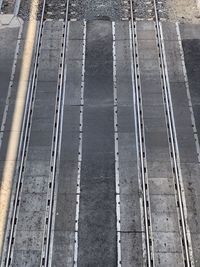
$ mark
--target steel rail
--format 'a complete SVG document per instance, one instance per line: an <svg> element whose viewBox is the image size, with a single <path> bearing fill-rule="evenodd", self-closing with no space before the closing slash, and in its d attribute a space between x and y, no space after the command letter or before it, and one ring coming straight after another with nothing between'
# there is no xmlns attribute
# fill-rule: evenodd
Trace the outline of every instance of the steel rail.
<svg viewBox="0 0 200 267"><path fill-rule="evenodd" d="M179 205L177 205L179 208L181 224L181 229L183 237L182 239L182 243L184 251L185 259L185 266L191 266L192 262L189 251L190 251L189 246L190 242L187 233L186 221L187 221L185 214L184 209L182 190L181 181L180 182L181 176L181 171L179 163L179 153L177 140L175 124L174 119L172 102L168 76L167 67L165 61L165 55L164 48L162 42L162 35L160 25L160 21L158 13L157 4L156 0L153 0L155 16L155 20L156 28L157 33L158 47L160 54L160 60L163 82L163 87L165 99L166 99L165 104L166 113L169 127L169 134L171 141L171 147L174 166L173 170L176 180L177 194Z"/></svg>
<svg viewBox="0 0 200 267"><path fill-rule="evenodd" d="M39 60L40 46L42 35L44 18L45 12L46 0L44 0L43 3L42 12L39 29L37 37L37 41L35 57L34 66L33 70L31 74L32 79L30 79L26 100L26 102L23 119L22 126L22 134L20 140L18 156L20 156L21 154L20 162L18 178L17 182L14 202L14 206L12 212L12 214L10 232L8 243L8 247L6 255L5 264L6 267L10 266L11 262L11 257L12 253L14 236L15 230L16 220L19 207L18 202L19 197L21 192L22 186L23 175L25 158L26 158L26 150L28 142L28 138L30 133L30 128L29 126L31 121L32 115L32 108L34 97L35 87L35 83L37 78L38 60Z"/></svg>
<svg viewBox="0 0 200 267"><path fill-rule="evenodd" d="M48 266L49 258L50 241L51 237L52 222L52 218L54 203L55 181L57 173L56 170L57 164L57 160L59 157L61 145L61 139L63 115L64 104L65 92L65 85L64 80L65 82L66 66L66 54L67 46L68 26L69 4L70 0L67 0L65 17L63 38L62 53L61 71L60 76L60 82L58 86L58 93L57 97L58 101L57 106L55 112L55 116L54 125L57 125L54 129L53 139L54 141L54 145L52 149L51 168L51 175L52 179L51 180L50 195L50 199L47 200L47 202L50 201L49 206L48 213L48 217L45 218L48 219L47 228L47 234L45 238L44 239L46 243L43 247L44 256L42 257L41 258L41 262L40 266Z"/></svg>
<svg viewBox="0 0 200 267"><path fill-rule="evenodd" d="M146 157L145 140L144 128L143 117L142 104L141 87L139 84L139 78L137 70L138 68L138 62L136 35L136 31L134 21L134 11L133 0L131 0L130 3L131 20L132 34L133 61L134 65L134 86L133 90L134 90L133 94L134 98L134 106L136 105L135 112L136 110L137 130L137 135L138 141L137 139L138 144L137 148L139 156L139 166L141 183L143 194L143 205L144 221L146 240L145 238L146 244L146 249L147 267L154 266L154 262L151 249L152 244L151 231L150 203L149 198L147 170L146 166L145 157Z"/></svg>

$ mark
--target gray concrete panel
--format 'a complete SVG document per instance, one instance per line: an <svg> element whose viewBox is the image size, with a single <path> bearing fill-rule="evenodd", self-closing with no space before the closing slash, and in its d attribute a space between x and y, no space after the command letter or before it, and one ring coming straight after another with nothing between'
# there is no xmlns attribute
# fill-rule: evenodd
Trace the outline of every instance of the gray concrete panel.
<svg viewBox="0 0 200 267"><path fill-rule="evenodd" d="M153 212L157 212L159 213L164 212L162 213L174 212L175 214L176 210L176 206L175 197L174 195L151 195L151 191L150 193L151 211Z"/></svg>
<svg viewBox="0 0 200 267"><path fill-rule="evenodd" d="M54 104L56 103L56 90L52 91L37 91L36 94L36 99L38 99L38 100L43 102L44 104L48 105L49 103ZM56 85L55 88L57 88Z"/></svg>
<svg viewBox="0 0 200 267"><path fill-rule="evenodd" d="M24 193L21 198L20 213L22 212L35 211L45 211L46 209L46 202L47 194L45 193Z"/></svg>
<svg viewBox="0 0 200 267"><path fill-rule="evenodd" d="M113 102L113 93L112 66L112 62L107 62L103 63L103 61L101 64L94 62L95 63L88 62L88 66L85 68L89 68L88 73L86 70L85 77L85 88L86 88L84 93L85 103L87 105L97 105L101 106L106 105L111 105ZM87 65L87 60L86 63Z"/></svg>
<svg viewBox="0 0 200 267"><path fill-rule="evenodd" d="M155 265L158 266L168 267L172 266L181 267L184 265L182 253L172 253L166 252L168 253L155 253Z"/></svg>
<svg viewBox="0 0 200 267"><path fill-rule="evenodd" d="M83 21L69 21L68 25L69 29L68 38L70 40L82 40L83 38Z"/></svg>
<svg viewBox="0 0 200 267"><path fill-rule="evenodd" d="M43 161L47 161L49 160L49 156L51 153L51 145L47 146L42 146L39 145L35 146L29 146L29 152L27 156L27 160L32 161L36 161L40 160Z"/></svg>
<svg viewBox="0 0 200 267"><path fill-rule="evenodd" d="M41 251L33 250L22 250L18 249L20 250L14 250L13 256L13 260L12 265L14 267L35 267L40 265L41 253Z"/></svg>
<svg viewBox="0 0 200 267"><path fill-rule="evenodd" d="M98 152L106 153L113 152L114 152L114 134L111 132L103 133L105 132L89 132L89 131L85 134L83 134L83 157L85 156L87 159L87 155L90 154L94 154ZM128 144L127 145L128 147Z"/></svg>
<svg viewBox="0 0 200 267"><path fill-rule="evenodd" d="M81 174L81 187L79 221L79 236L78 265L83 266L116 266L116 230L115 189L115 182L114 169L111 177L102 177L99 173L97 177L91 176L96 173L91 168L90 177ZM85 107L89 105L97 105L103 109L107 105L113 106L113 82L112 75L113 71L112 52L112 32L111 23L107 21L92 21L87 23L87 42L85 72L85 88L84 92L85 98ZM92 158L101 162L106 158L110 158L110 162L114 161L114 132L108 133L92 132L96 123L87 113L83 118L83 125L87 124L87 133L83 133L83 142L82 165L86 170L88 161ZM113 121L110 115L114 116L114 109L110 109L110 113L109 118ZM100 165L101 173L105 172ZM114 122L111 128L114 129ZM102 117L103 121L107 118Z"/></svg>
<svg viewBox="0 0 200 267"><path fill-rule="evenodd" d="M140 48L139 46L139 49L138 54L140 59L143 60L151 60L155 61L158 60L158 53L156 49L152 49L150 52L146 47L146 49L144 48Z"/></svg>
<svg viewBox="0 0 200 267"><path fill-rule="evenodd" d="M155 53L155 50L158 54L158 50L155 38L155 36L153 40L138 40L138 48L139 58L141 53L142 55L144 52L144 50L147 50L147 52L152 53L152 52Z"/></svg>
<svg viewBox="0 0 200 267"><path fill-rule="evenodd" d="M196 80L190 80L189 87L190 93L192 100L193 105L198 104L199 106L200 102L200 98L199 89L199 84L198 80L194 81Z"/></svg>
<svg viewBox="0 0 200 267"><path fill-rule="evenodd" d="M39 69L43 69L48 66L48 65L53 67L54 66L56 72L58 65L59 67L60 59L60 47L57 49L41 49L40 54L39 60L40 66L39 64Z"/></svg>
<svg viewBox="0 0 200 267"><path fill-rule="evenodd" d="M26 167L24 172L26 176L27 175L32 176L30 175L37 176L47 176L47 178L50 173L50 170L49 161L43 161L39 160L41 161L26 161Z"/></svg>
<svg viewBox="0 0 200 267"><path fill-rule="evenodd" d="M148 29L150 30L145 30L141 29L143 30L138 30L137 34L137 38L139 41L140 43L140 40L154 40L155 38L155 32L154 28L153 30Z"/></svg>
<svg viewBox="0 0 200 267"><path fill-rule="evenodd" d="M20 213L20 217L18 219L18 230L21 231L43 231L44 227L44 216L43 212L37 211L25 211Z"/></svg>
<svg viewBox="0 0 200 267"><path fill-rule="evenodd" d="M118 132L134 132L135 130L135 125L134 112L134 108L129 106L118 106ZM134 140L133 141L134 143Z"/></svg>
<svg viewBox="0 0 200 267"><path fill-rule="evenodd" d="M122 232L139 232L143 229L141 229L141 225L140 208L140 204L139 199L140 201L139 192L137 194L135 191L134 195L120 194L120 228Z"/></svg>
<svg viewBox="0 0 200 267"><path fill-rule="evenodd" d="M109 159L110 158L101 158L100 156L98 162L96 159L98 158L94 157L87 161L88 160L84 160L82 163L81 168L81 177L87 178L88 177L110 177L114 174L115 170L115 162L113 158Z"/></svg>
<svg viewBox="0 0 200 267"><path fill-rule="evenodd" d="M148 92L150 93L145 92L145 96L143 98L143 106L155 106L154 108L156 108L156 106L160 106L163 104L163 97L161 92L155 93Z"/></svg>
<svg viewBox="0 0 200 267"><path fill-rule="evenodd" d="M129 39L125 40L124 39L122 40L117 40L116 43L116 59L118 60L127 61L125 60L130 60L130 41Z"/></svg>
<svg viewBox="0 0 200 267"><path fill-rule="evenodd" d="M22 250L26 251L31 250L40 251L41 249L41 243L43 236L43 231L26 231L22 230L24 231L17 231L15 241L15 249L18 250Z"/></svg>
<svg viewBox="0 0 200 267"><path fill-rule="evenodd" d="M49 92L54 93L56 90L57 86L57 82L49 81L38 81L37 84L37 92L38 94L44 92L51 93Z"/></svg>
<svg viewBox="0 0 200 267"><path fill-rule="evenodd" d="M183 40L186 39L200 39L200 32L199 25L197 24L180 24L180 28L181 36Z"/></svg>
<svg viewBox="0 0 200 267"><path fill-rule="evenodd" d="M47 105L46 105L42 102L41 101L37 101L35 104L34 111L33 110L33 115L35 119L38 118L52 119L50 120L53 121L55 108L55 103L51 103Z"/></svg>
<svg viewBox="0 0 200 267"><path fill-rule="evenodd" d="M131 160L136 161L137 159L136 148L135 133L119 133L119 138L118 142L119 150L119 157L121 162L124 161ZM131 144L133 145L130 145Z"/></svg>
<svg viewBox="0 0 200 267"><path fill-rule="evenodd" d="M167 22L162 22L163 36L164 34L164 40L177 41L178 41L178 37L176 29L176 24L171 22L165 21Z"/></svg>
<svg viewBox="0 0 200 267"><path fill-rule="evenodd" d="M73 60L69 60L68 62L67 69L66 88L65 100L65 104L70 105L79 105L81 102L81 84L82 76L81 78L82 72L82 63L79 59L79 61Z"/></svg>
<svg viewBox="0 0 200 267"><path fill-rule="evenodd" d="M169 253L180 253L182 252L182 248L181 246L179 233L169 232L164 233L164 232L155 232L153 233L154 237L154 252Z"/></svg>
<svg viewBox="0 0 200 267"><path fill-rule="evenodd" d="M157 59L153 60L152 58L151 60L143 59L145 60L141 59L139 61L141 73L144 73L146 75L149 73L155 73L155 75L160 72L158 61ZM151 54L151 51L150 52Z"/></svg>
<svg viewBox="0 0 200 267"><path fill-rule="evenodd" d="M65 106L63 116L63 133L68 132L79 131L80 121L80 107L78 106Z"/></svg>
<svg viewBox="0 0 200 267"><path fill-rule="evenodd" d="M152 161L151 158L148 162L148 174L149 178L172 178L172 171L171 162L166 162Z"/></svg>
<svg viewBox="0 0 200 267"><path fill-rule="evenodd" d="M144 115L143 113L144 120L144 122L146 118L147 119L151 118L155 120L163 119L164 122L165 120L164 106L160 105L155 107L153 106L149 106L145 105L144 107L143 105L143 109Z"/></svg>
<svg viewBox="0 0 200 267"><path fill-rule="evenodd" d="M32 122L32 129L34 129L36 131L47 131L52 132L52 131L54 127L53 122L52 124L52 120L53 114L52 114L51 118L44 117L40 118L40 117L38 118L34 116ZM49 114L50 116L50 113Z"/></svg>
<svg viewBox="0 0 200 267"><path fill-rule="evenodd" d="M161 93L161 86L159 73L155 76L156 77L151 79L142 73L141 74L141 81L142 95L145 95L147 93Z"/></svg>
<svg viewBox="0 0 200 267"><path fill-rule="evenodd" d="M200 182L199 178L200 174L200 167L198 163L181 163L181 171L183 178L184 188L186 195L192 195L196 196L200 195Z"/></svg>
<svg viewBox="0 0 200 267"><path fill-rule="evenodd" d="M44 49L55 50L53 49L57 50L60 46L61 48L61 38L59 39L49 39L43 40L41 44L41 48L42 50ZM61 32L60 37L62 34Z"/></svg>
<svg viewBox="0 0 200 267"><path fill-rule="evenodd" d="M184 125L185 128L191 128L192 124L191 117L191 115L188 107L183 106L179 105L180 106L173 106L174 115L175 119L175 122L176 128L182 127Z"/></svg>
<svg viewBox="0 0 200 267"><path fill-rule="evenodd" d="M58 198L60 194L66 193L71 194L76 193L77 185L78 167L78 162L77 160L71 161L61 160L59 166L59 172L57 180L58 182L58 190L57 188L58 194Z"/></svg>
<svg viewBox="0 0 200 267"><path fill-rule="evenodd" d="M154 131L156 132L150 131L152 132L145 132L145 141L146 147L153 150L153 149L160 148L167 149L169 147L168 143L167 132L159 131Z"/></svg>
<svg viewBox="0 0 200 267"><path fill-rule="evenodd" d="M146 150L147 157L147 161L168 162L170 162L170 159L169 148L164 148L166 147L161 148L157 147L156 148L152 147L147 147Z"/></svg>
<svg viewBox="0 0 200 267"><path fill-rule="evenodd" d="M146 31L153 30L155 29L155 25L153 21L137 21L137 28L140 32L140 30Z"/></svg>
<svg viewBox="0 0 200 267"><path fill-rule="evenodd" d="M68 48L67 56L67 60L81 60L82 58L83 44L83 40L70 40L68 41L67 50Z"/></svg>
<svg viewBox="0 0 200 267"><path fill-rule="evenodd" d="M96 133L97 137L99 133L110 133L114 135L114 123L113 108L112 106L104 107L105 108L99 107L94 107L85 107L84 109L83 118L84 122L83 127L83 131L84 135L87 135L91 133Z"/></svg>
<svg viewBox="0 0 200 267"><path fill-rule="evenodd" d="M115 39L118 40L128 40L130 39L129 26L129 22L127 21L119 21L121 22L116 21L115 24Z"/></svg>
<svg viewBox="0 0 200 267"><path fill-rule="evenodd" d="M84 185L81 195L80 207L79 230L79 261L85 265L89 264L94 265L101 263L101 266L105 266L108 261L110 266L116 266L116 258L113 250L116 245L116 238L114 234L116 230L112 227L115 225L115 209L112 208L115 204L115 191L112 177L110 178L111 182L109 186L108 181L107 183L108 178L99 180L100 179L90 179L90 184L88 183ZM92 244L92 247L83 244ZM102 253L104 254L104 257L101 257ZM86 231L89 227L90 231ZM103 233L101 229L104 229ZM85 257L86 254L89 257ZM92 254L88 253L91 251Z"/></svg>
<svg viewBox="0 0 200 267"><path fill-rule="evenodd" d="M58 79L58 69L57 71L54 69L48 69L44 70L40 70L38 76L38 81L51 81L56 82Z"/></svg>
<svg viewBox="0 0 200 267"><path fill-rule="evenodd" d="M195 264L198 266L200 263L200 258L199 254L200 256L199 250L200 252L200 234L194 233L196 234L192 234L191 237L193 241L193 253L195 260Z"/></svg>
<svg viewBox="0 0 200 267"><path fill-rule="evenodd" d="M133 161L121 161L120 159L119 164L119 174L120 188L120 192L123 196L123 194L128 195L132 195L136 194L136 196L139 192L138 177L138 169L137 162Z"/></svg>
<svg viewBox="0 0 200 267"><path fill-rule="evenodd" d="M126 63L130 61L121 61L117 60L116 62L116 81L117 95L118 105L133 105L133 87L132 83L131 66L131 65ZM116 55L116 57L118 60L118 55Z"/></svg>
<svg viewBox="0 0 200 267"><path fill-rule="evenodd" d="M187 95L186 86L184 82L170 82L170 87L172 99L172 102L173 106L188 106L188 99Z"/></svg>
<svg viewBox="0 0 200 267"><path fill-rule="evenodd" d="M163 119L162 116L161 118L157 118L156 120L153 118L148 118L144 119L145 125L144 123L145 131L146 133L150 132L161 131L166 132L166 123Z"/></svg>
<svg viewBox="0 0 200 267"><path fill-rule="evenodd" d="M56 212L55 225L54 229L57 231L74 231L75 220L76 204L76 194L60 193L58 194L56 205Z"/></svg>
<svg viewBox="0 0 200 267"><path fill-rule="evenodd" d="M121 240L122 258L122 267L142 266L143 266L143 262L142 247L142 240L141 233L121 233Z"/></svg>
<svg viewBox="0 0 200 267"><path fill-rule="evenodd" d="M23 187L22 192L25 193L33 194L36 193L47 193L49 181L49 177L47 176L30 176L26 175L24 178Z"/></svg>
<svg viewBox="0 0 200 267"><path fill-rule="evenodd" d="M45 21L44 28L44 33L43 40L53 40L57 39L61 40L62 36L61 30L63 29L63 22L57 21Z"/></svg>
<svg viewBox="0 0 200 267"><path fill-rule="evenodd" d="M77 160L78 156L79 137L79 133L77 132L63 132L63 136L61 144L61 157L60 155L61 160Z"/></svg>
<svg viewBox="0 0 200 267"><path fill-rule="evenodd" d="M170 195L174 194L174 183L172 178L162 177L160 178L149 178L149 190L151 193L151 195L157 195L161 194L166 195Z"/></svg>
<svg viewBox="0 0 200 267"><path fill-rule="evenodd" d="M73 260L74 239L74 232L62 231L54 231L53 235L54 237L53 244L53 248L52 265L56 267L63 266L72 266L73 264L74 258Z"/></svg>
<svg viewBox="0 0 200 267"><path fill-rule="evenodd" d="M178 219L177 215L177 211L171 212L172 211L168 212L159 212L161 213L156 212L152 212L151 216L152 218L152 231L155 232L179 232Z"/></svg>
<svg viewBox="0 0 200 267"><path fill-rule="evenodd" d="M169 80L172 82L184 82L184 77L182 63L177 61L177 58L173 57L171 57L170 60L170 65L168 62L168 72ZM174 67L175 66L177 67Z"/></svg>
<svg viewBox="0 0 200 267"><path fill-rule="evenodd" d="M52 132L48 131L40 131L32 130L30 140L29 142L30 146L50 146L52 142Z"/></svg>

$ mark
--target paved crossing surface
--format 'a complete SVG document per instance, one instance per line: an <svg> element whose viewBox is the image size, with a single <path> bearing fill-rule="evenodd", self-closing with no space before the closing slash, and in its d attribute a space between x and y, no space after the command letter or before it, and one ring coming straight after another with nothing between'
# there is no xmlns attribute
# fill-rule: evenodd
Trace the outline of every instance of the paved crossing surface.
<svg viewBox="0 0 200 267"><path fill-rule="evenodd" d="M112 21L105 19L70 21L24 21L11 15L0 15L0 120L1 124L0 157L0 210L1 266L148 266L148 247L150 251L150 266L196 266L200 265L200 203L199 130L199 46L200 32L198 26L173 23L166 21L161 22L159 32L154 21ZM184 233L183 222L186 228L187 247L184 242ZM144 225L147 217L148 236ZM187 264L187 248L189 257L190 265ZM184 213L182 219L181 206ZM171 122L175 129L171 129Z"/></svg>

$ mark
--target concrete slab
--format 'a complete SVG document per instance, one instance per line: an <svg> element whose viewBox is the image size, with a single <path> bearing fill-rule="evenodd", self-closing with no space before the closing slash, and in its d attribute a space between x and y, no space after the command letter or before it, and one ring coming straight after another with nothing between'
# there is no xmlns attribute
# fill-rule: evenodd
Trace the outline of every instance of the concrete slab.
<svg viewBox="0 0 200 267"><path fill-rule="evenodd" d="M64 266L73 265L74 243L74 232L60 231L54 231L53 250L52 260L52 264L53 266L57 266L59 267L61 263Z"/></svg>
<svg viewBox="0 0 200 267"><path fill-rule="evenodd" d="M115 211L115 176L114 171L110 177L102 177L99 173L97 177L81 176L81 188L79 222L79 236L78 265L88 265L97 266L100 261L102 266L116 266L116 235L115 222L116 218ZM112 53L112 32L111 23L107 21L94 21L87 24L87 41L85 75L85 103L84 110L88 105L95 104L103 109L105 103L113 108L108 109L109 114L109 123L113 122L112 129L114 129L114 123L112 117L114 117L113 99L113 85L112 74L113 70ZM83 148L82 163L87 168L87 164L91 158L96 159L97 155L102 162L104 155L110 154L110 161L114 160L114 132L104 134L97 132L92 132L95 127L96 122L91 118L89 113L86 112L83 118L83 125L88 125L86 135L83 131ZM94 89L98 91L98 95L91 93ZM102 116L102 120L107 119Z"/></svg>
<svg viewBox="0 0 200 267"><path fill-rule="evenodd" d="M29 267L39 266L41 257L41 251L33 250L25 250L27 251L22 250L18 249L20 250L14 250L13 257L13 266L20 267L30 266Z"/></svg>
<svg viewBox="0 0 200 267"><path fill-rule="evenodd" d="M123 196L123 194L131 195L138 194L140 190L138 182L138 169L137 162L133 161L121 161L120 159L119 164L119 174L120 188L120 192Z"/></svg>
<svg viewBox="0 0 200 267"><path fill-rule="evenodd" d="M179 228L178 224L177 211L173 211L175 212L159 212L161 213L156 212L152 212L152 231L155 232L175 232L179 233Z"/></svg>
<svg viewBox="0 0 200 267"><path fill-rule="evenodd" d="M117 41L120 40L130 40L129 26L129 22L127 21L119 21L121 22L116 21L115 24L115 38Z"/></svg>
<svg viewBox="0 0 200 267"><path fill-rule="evenodd" d="M142 233L121 233L121 239L122 257L122 266L125 267L137 266L141 266L143 265L142 246L141 247L142 239Z"/></svg>
<svg viewBox="0 0 200 267"><path fill-rule="evenodd" d="M134 195L121 194L120 197L120 214L121 218L120 223L120 227L122 232L138 232L142 231L141 222L140 211L139 192L137 193L132 194Z"/></svg>
<svg viewBox="0 0 200 267"><path fill-rule="evenodd" d="M180 267L184 265L184 261L182 255L182 253L155 253L155 264L158 265L167 267L172 266L175 264L175 266Z"/></svg>

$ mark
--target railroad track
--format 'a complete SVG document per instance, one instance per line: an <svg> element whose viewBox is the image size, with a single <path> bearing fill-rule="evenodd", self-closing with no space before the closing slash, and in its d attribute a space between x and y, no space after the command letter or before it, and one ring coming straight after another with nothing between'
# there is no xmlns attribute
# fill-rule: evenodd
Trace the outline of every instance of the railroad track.
<svg viewBox="0 0 200 267"><path fill-rule="evenodd" d="M143 1L137 0L135 0L134 3L134 8L133 12L130 13L134 13L130 16L134 15L134 18L137 20L151 20L155 19L154 5L154 1L148 0ZM166 1L160 0L161 1L157 1L157 13L159 14L159 18L162 20L167 18L166 5Z"/></svg>
<svg viewBox="0 0 200 267"><path fill-rule="evenodd" d="M162 31L162 27L161 23L162 17L159 11L159 7L160 3L158 4L157 0L146 3L151 6L148 19L154 20L156 40L157 44L160 68L160 73L162 89L164 108L166 115L166 121L169 145L171 157L171 161L174 179L175 197L177 204L177 215L179 219L179 226L182 245L182 249L185 266L194 266L192 254L192 249L188 226L187 225L185 202L185 199L181 174L181 170L179 160L179 155L173 111L170 89L165 53ZM144 226L146 238L145 241L145 248L147 266L155 266L154 258L153 235L152 230L150 197L148 181L145 139L142 98L141 90L138 53L137 34L137 23L134 21L138 19L138 10L135 11L135 1L130 1L131 9L132 46L133 50L134 74L135 90L134 97L134 101L136 104L136 109L135 111L137 124L136 131L136 137L138 142L139 162L140 175L143 194L143 204ZM138 8L137 1L136 2L136 8Z"/></svg>
<svg viewBox="0 0 200 267"><path fill-rule="evenodd" d="M39 59L41 51L41 47L44 25L47 18L46 16L46 12L50 7L46 0L44 0L40 17L41 17L38 31L34 64L32 71L26 99L26 105L25 107L19 148L18 155L19 164L16 169L16 188L14 195L13 205L11 208L11 218L8 224L6 235L6 239L7 241L4 249L4 253L2 259L2 266L11 266L17 225L20 205L20 199L23 188L24 170L27 158L27 153L31 130L32 121L36 92L38 73ZM57 161L59 154L60 138L61 140L60 130L62 122L63 103L64 85L64 73L66 66L66 56L65 58L67 36L68 22L68 16L69 0L68 0L65 6L65 17L63 25L63 33L61 57L60 70L59 70L56 100L55 108L54 125L51 153L51 162L49 167L50 171L46 204L45 221L43 236L42 253L40 266L48 266L50 241L51 236L52 214L54 199L56 168ZM64 16L61 12L61 18Z"/></svg>

